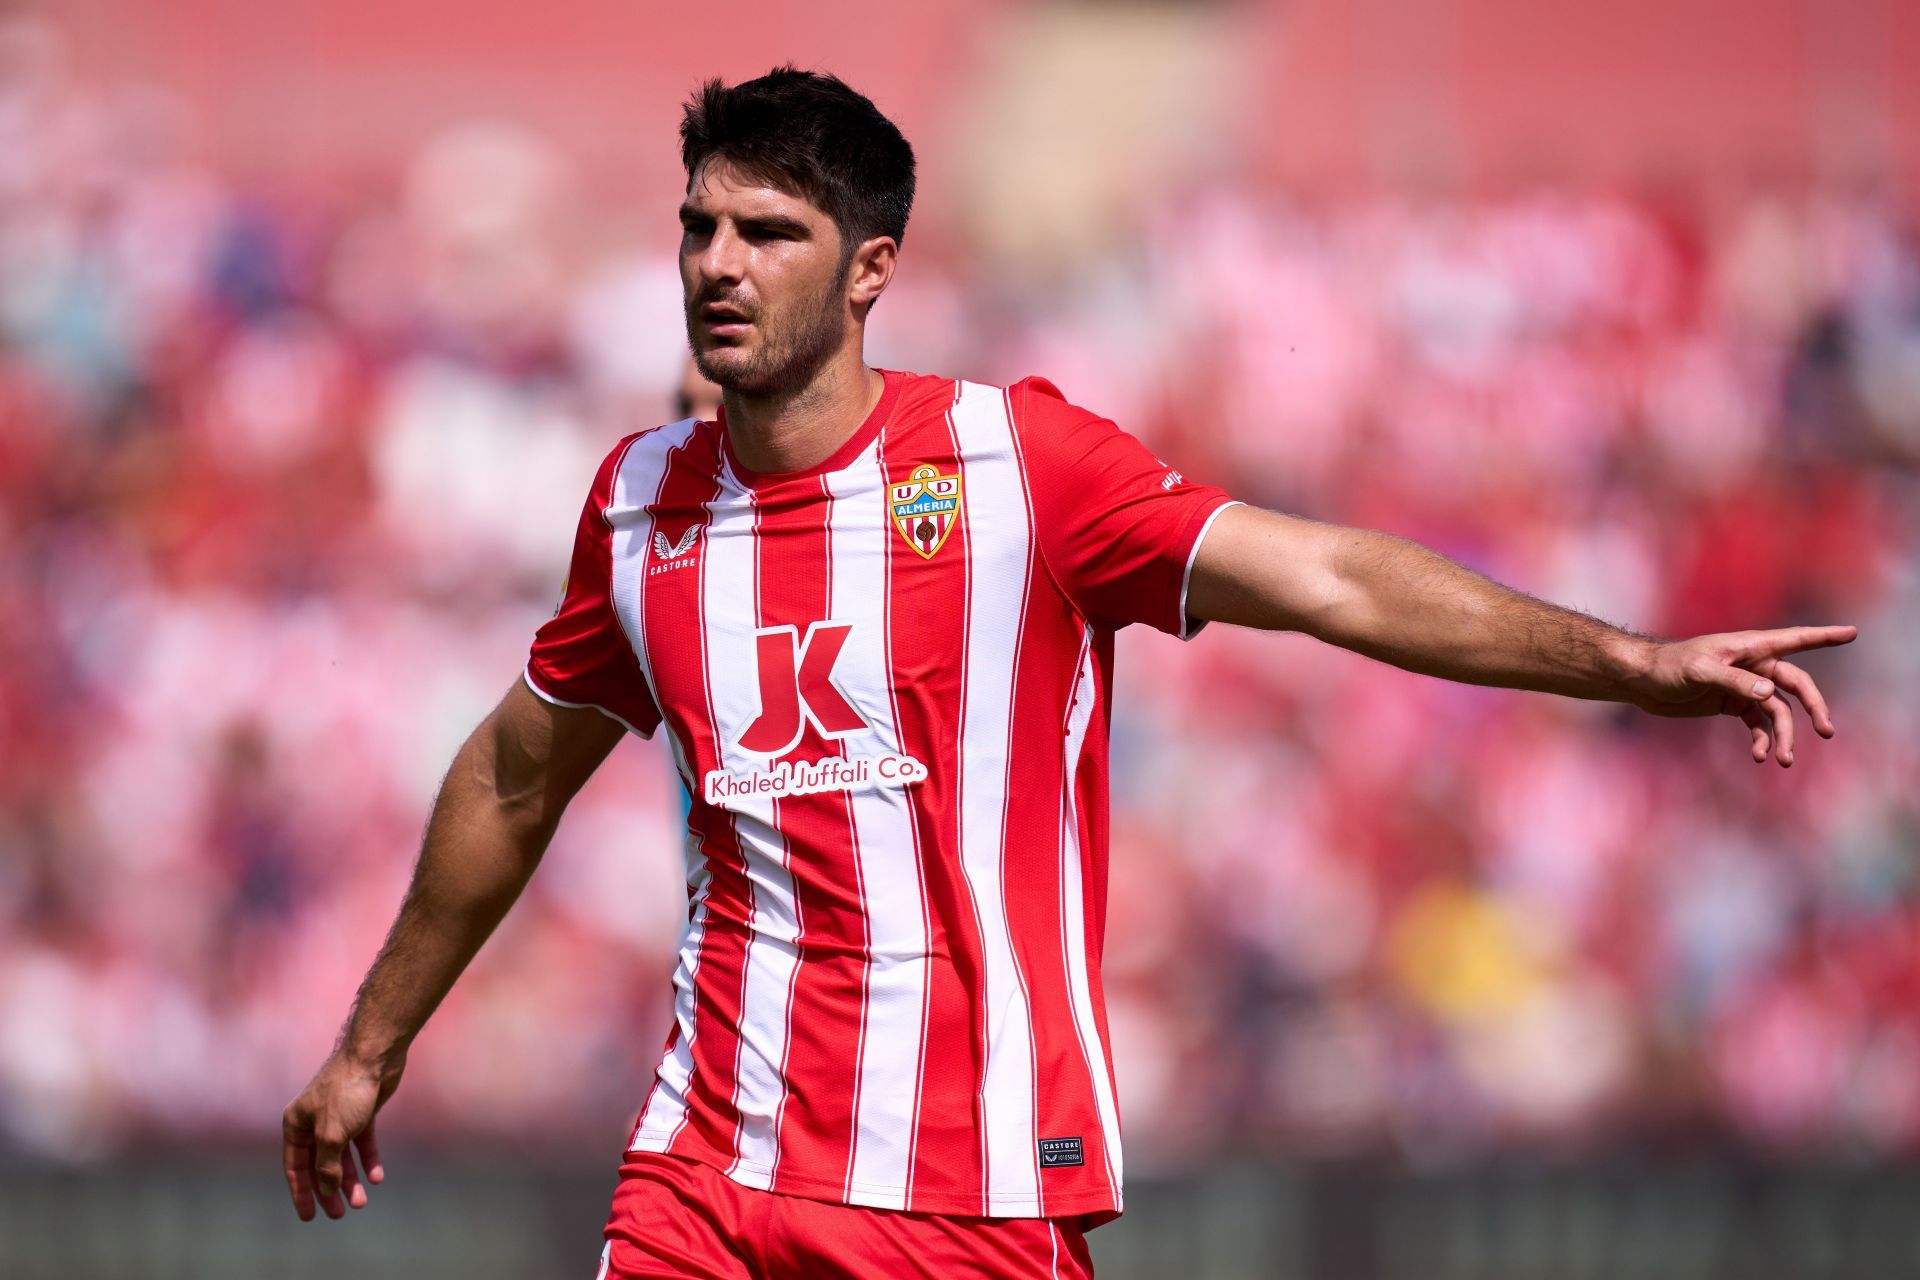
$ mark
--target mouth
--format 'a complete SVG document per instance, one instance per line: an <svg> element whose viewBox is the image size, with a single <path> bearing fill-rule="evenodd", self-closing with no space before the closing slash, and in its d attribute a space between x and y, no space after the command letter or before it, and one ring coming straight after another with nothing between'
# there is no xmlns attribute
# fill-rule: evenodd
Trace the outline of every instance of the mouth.
<svg viewBox="0 0 1920 1280"><path fill-rule="evenodd" d="M746 313L739 308L724 304L708 304L699 310L700 323L707 333L715 337L737 337L745 334L752 322Z"/></svg>

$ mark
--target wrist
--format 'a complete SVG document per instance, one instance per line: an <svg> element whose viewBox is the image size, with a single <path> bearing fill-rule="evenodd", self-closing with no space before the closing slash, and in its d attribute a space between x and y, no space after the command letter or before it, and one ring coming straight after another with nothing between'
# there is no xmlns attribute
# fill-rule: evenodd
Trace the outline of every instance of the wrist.
<svg viewBox="0 0 1920 1280"><path fill-rule="evenodd" d="M1646 678L1653 669L1659 642L1623 631L1614 633L1603 647L1608 697L1616 701L1631 702Z"/></svg>
<svg viewBox="0 0 1920 1280"><path fill-rule="evenodd" d="M377 1077L381 1077L403 1066L405 1061L408 1045L403 1038L392 1036L384 1036L351 1024L344 1030L335 1055L351 1067Z"/></svg>

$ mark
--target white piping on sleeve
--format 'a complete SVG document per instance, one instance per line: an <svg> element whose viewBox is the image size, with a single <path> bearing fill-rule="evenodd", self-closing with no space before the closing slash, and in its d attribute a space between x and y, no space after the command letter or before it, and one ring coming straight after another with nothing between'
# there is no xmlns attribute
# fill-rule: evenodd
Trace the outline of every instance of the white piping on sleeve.
<svg viewBox="0 0 1920 1280"><path fill-rule="evenodd" d="M621 725L629 732L644 739L651 739L653 731L643 731L599 704L570 702L554 696L541 688L535 680L529 665L522 672L523 681L536 696L549 704L571 709L592 709Z"/></svg>
<svg viewBox="0 0 1920 1280"><path fill-rule="evenodd" d="M1181 631L1177 634L1180 640L1191 639L1203 629L1207 620L1193 620L1187 610L1187 600L1193 568L1201 546L1208 532L1221 513L1232 507L1246 504L1238 500L1228 500L1217 507L1211 512L1194 538L1183 572L1179 600Z"/></svg>

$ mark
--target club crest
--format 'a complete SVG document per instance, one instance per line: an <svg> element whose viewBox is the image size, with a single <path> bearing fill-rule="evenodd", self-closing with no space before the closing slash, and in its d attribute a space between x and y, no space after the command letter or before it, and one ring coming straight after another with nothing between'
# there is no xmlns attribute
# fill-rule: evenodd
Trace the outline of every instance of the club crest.
<svg viewBox="0 0 1920 1280"><path fill-rule="evenodd" d="M908 543L921 557L929 559L940 549L961 514L962 482L959 474L943 475L933 466L924 464L915 468L906 482L890 485L889 508L894 523Z"/></svg>

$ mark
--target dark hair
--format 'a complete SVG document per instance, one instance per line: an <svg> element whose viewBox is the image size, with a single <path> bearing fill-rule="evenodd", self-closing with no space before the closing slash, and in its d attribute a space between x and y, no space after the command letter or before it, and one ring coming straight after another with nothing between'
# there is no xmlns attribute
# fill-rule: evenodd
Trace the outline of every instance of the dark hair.
<svg viewBox="0 0 1920 1280"><path fill-rule="evenodd" d="M903 240L915 188L915 161L912 149L898 128L866 98L832 75L799 70L789 65L728 88L719 78L709 79L685 106L680 132L689 190L703 162L721 159L752 178L809 201L832 218L841 233L844 253L863 240L879 236Z"/></svg>

